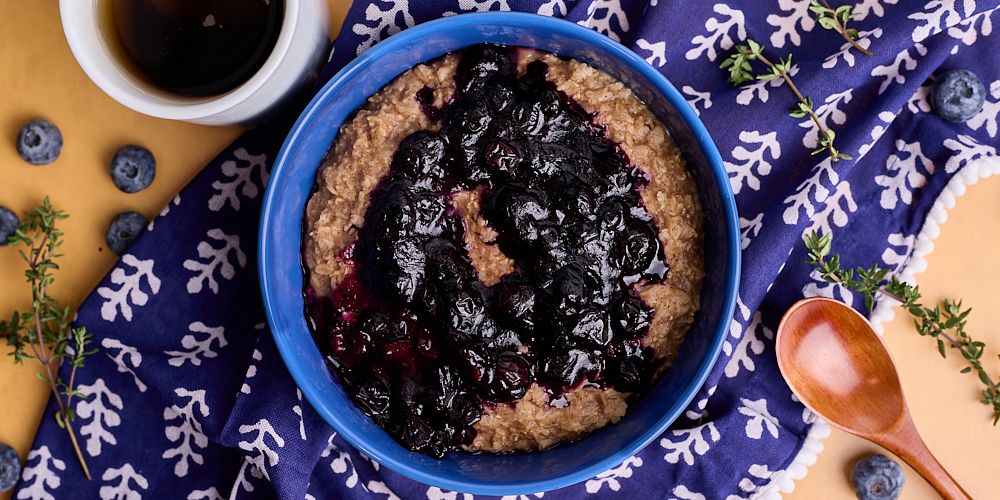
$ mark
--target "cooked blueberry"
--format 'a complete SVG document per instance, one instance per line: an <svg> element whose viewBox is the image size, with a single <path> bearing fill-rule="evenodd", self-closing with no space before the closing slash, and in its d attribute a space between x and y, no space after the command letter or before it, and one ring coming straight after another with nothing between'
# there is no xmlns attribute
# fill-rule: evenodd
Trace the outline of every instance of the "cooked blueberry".
<svg viewBox="0 0 1000 500"><path fill-rule="evenodd" d="M652 318L652 309L645 305L642 300L635 296L628 294L622 294L613 306L612 313L613 326L617 334L627 339L631 339L639 337L645 334Z"/></svg>
<svg viewBox="0 0 1000 500"><path fill-rule="evenodd" d="M499 114L509 110L514 101L515 95L513 90L506 84L499 82L492 82L487 84L483 91L483 98L489 110L495 114Z"/></svg>
<svg viewBox="0 0 1000 500"><path fill-rule="evenodd" d="M487 314L486 303L480 292L474 288L469 287L449 300L449 306L446 313L448 322L446 326L455 338L461 339L468 338L491 338L495 332L495 326Z"/></svg>
<svg viewBox="0 0 1000 500"><path fill-rule="evenodd" d="M578 264L569 264L556 272L550 292L554 301L555 312L570 315L578 313L596 289L595 278L586 270Z"/></svg>
<svg viewBox="0 0 1000 500"><path fill-rule="evenodd" d="M507 281L499 284L493 289L493 299L494 309L499 317L514 327L529 331L535 327L535 289L526 284Z"/></svg>
<svg viewBox="0 0 1000 500"><path fill-rule="evenodd" d="M148 224L148 222L143 215L136 212L124 212L115 216L112 220L106 235L106 241L110 249L115 253L119 255L123 254L134 240L143 232Z"/></svg>
<svg viewBox="0 0 1000 500"><path fill-rule="evenodd" d="M618 197L612 197L602 203L598 210L598 217L601 227L613 231L620 231L624 229L628 220L630 211L622 199Z"/></svg>
<svg viewBox="0 0 1000 500"><path fill-rule="evenodd" d="M8 491L15 486L20 476L21 466L17 452L9 446L4 444L0 444L0 492Z"/></svg>
<svg viewBox="0 0 1000 500"><path fill-rule="evenodd" d="M360 331L368 335L373 338L379 339L385 342L396 342L407 339L409 334L406 320L400 317L392 317L388 314L378 311L374 311L361 322Z"/></svg>
<svg viewBox="0 0 1000 500"><path fill-rule="evenodd" d="M479 106L471 106L465 107L449 108L448 122L467 133L479 133L485 131L492 119L487 110Z"/></svg>
<svg viewBox="0 0 1000 500"><path fill-rule="evenodd" d="M905 480L901 467L893 460L883 455L875 454L858 461L852 468L851 479L854 486L858 500L894 500L900 496Z"/></svg>
<svg viewBox="0 0 1000 500"><path fill-rule="evenodd" d="M115 185L122 191L126 193L136 193L148 187L154 181L156 166L155 158L149 150L139 146L129 145L121 148L117 151L110 164L110 174Z"/></svg>
<svg viewBox="0 0 1000 500"><path fill-rule="evenodd" d="M49 164L56 160L60 154L63 144L63 138L59 129L52 123L43 119L37 119L24 124L17 135L16 144L16 149L20 157L25 161L33 165L44 165Z"/></svg>
<svg viewBox="0 0 1000 500"><path fill-rule="evenodd" d="M500 402L513 401L524 397L533 380L531 366L522 356L512 353L505 353L498 356L494 379L489 390L490 394L495 401Z"/></svg>
<svg viewBox="0 0 1000 500"><path fill-rule="evenodd" d="M467 93L481 89L489 79L501 76L512 76L516 70L509 48L492 45L481 45L469 49L463 52L457 72L457 79L458 87L462 92Z"/></svg>
<svg viewBox="0 0 1000 500"><path fill-rule="evenodd" d="M558 352L546 358L542 366L545 377L550 381L559 384L561 389L573 387L583 378L600 370L600 363L597 356L592 353L578 349L571 349L564 352Z"/></svg>
<svg viewBox="0 0 1000 500"><path fill-rule="evenodd" d="M612 335L610 320L608 312L594 308L587 308L578 315L575 323L569 333L571 337L581 344L589 344L595 347L602 347L606 345L611 341Z"/></svg>
<svg viewBox="0 0 1000 500"><path fill-rule="evenodd" d="M459 360L466 377L475 384L483 386L487 386L492 382L494 374L493 360L491 355L486 351L484 347L474 345L459 349Z"/></svg>
<svg viewBox="0 0 1000 500"><path fill-rule="evenodd" d="M643 389L649 378L651 367L652 353L648 350L643 348L636 343L626 343L621 345L616 356L609 361L609 368L605 374L610 378L610 382L616 389L626 392L637 392Z"/></svg>
<svg viewBox="0 0 1000 500"><path fill-rule="evenodd" d="M389 413L391 397L390 389L389 385L381 375L373 374L362 382L356 385L356 391L354 395L354 400L362 411L381 425L385 425L390 417Z"/></svg>
<svg viewBox="0 0 1000 500"><path fill-rule="evenodd" d="M10 239L20 227L20 223L19 219L15 213L7 208L0 205L0 247L8 245L10 243Z"/></svg>
<svg viewBox="0 0 1000 500"><path fill-rule="evenodd" d="M543 131L545 124L545 118L539 103L525 102L520 102L513 107L512 118L521 132L530 136L534 136L538 135Z"/></svg>
<svg viewBox="0 0 1000 500"><path fill-rule="evenodd" d="M655 259L660 248L658 239L647 226L641 225L626 228L618 240L615 252L615 258L617 263L625 273L639 274L648 269Z"/></svg>
<svg viewBox="0 0 1000 500"><path fill-rule="evenodd" d="M930 98L934 112L943 119L952 122L964 122L979 113L983 106L985 99L985 88L981 80L973 72L966 70L951 70L939 76L931 93Z"/></svg>
<svg viewBox="0 0 1000 500"><path fill-rule="evenodd" d="M486 167L494 172L513 172L518 166L521 161L521 156L517 149L508 142L501 140L494 140L489 143L484 151L484 156Z"/></svg>
<svg viewBox="0 0 1000 500"><path fill-rule="evenodd" d="M426 181L430 185L435 185L443 179L445 172L442 164L446 151L446 144L444 139L440 136L421 131L410 135L400 144L394 159L394 167L399 169L416 182Z"/></svg>

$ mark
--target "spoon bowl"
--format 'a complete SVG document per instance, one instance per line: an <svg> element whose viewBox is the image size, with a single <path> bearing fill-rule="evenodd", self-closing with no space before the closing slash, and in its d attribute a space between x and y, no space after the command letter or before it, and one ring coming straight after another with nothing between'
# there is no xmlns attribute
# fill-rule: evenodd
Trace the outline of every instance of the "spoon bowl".
<svg viewBox="0 0 1000 500"><path fill-rule="evenodd" d="M971 498L934 457L919 436L908 411L897 372L888 350L867 319L844 303L831 299L816 297L797 302L786 312L779 325L776 341L776 354L779 368L790 388L805 406L835 427L873 442L891 451L921 474L944 498Z"/></svg>

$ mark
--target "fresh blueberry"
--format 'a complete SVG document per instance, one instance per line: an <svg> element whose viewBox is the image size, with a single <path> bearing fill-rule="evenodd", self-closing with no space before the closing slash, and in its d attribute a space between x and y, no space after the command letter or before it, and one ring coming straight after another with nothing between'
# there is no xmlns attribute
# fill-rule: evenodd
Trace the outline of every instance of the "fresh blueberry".
<svg viewBox="0 0 1000 500"><path fill-rule="evenodd" d="M16 484L20 476L21 466L18 455L14 449L4 444L0 444L0 492L4 492L13 488Z"/></svg>
<svg viewBox="0 0 1000 500"><path fill-rule="evenodd" d="M893 500L899 497L904 484L904 476L901 468L895 461L883 455L875 454L856 462L852 470L851 478L858 500L881 500L886 499Z"/></svg>
<svg viewBox="0 0 1000 500"><path fill-rule="evenodd" d="M155 158L148 149L139 146L127 145L118 150L111 162L110 169L112 180L119 189L126 193L136 193L148 187L154 181L156 166Z"/></svg>
<svg viewBox="0 0 1000 500"><path fill-rule="evenodd" d="M27 162L34 165L44 165L49 164L56 160L60 154L63 144L63 139L60 130L52 123L43 119L36 119L25 124L18 133L16 147L18 154Z"/></svg>
<svg viewBox="0 0 1000 500"><path fill-rule="evenodd" d="M931 93L931 102L934 110L939 117L951 122L963 122L975 116L982 108L985 98L985 88L980 79L973 72L966 70L953 70L940 75Z"/></svg>
<svg viewBox="0 0 1000 500"><path fill-rule="evenodd" d="M13 236L20 226L20 222L16 214L12 211L0 205L0 247L5 246L9 243L9 238Z"/></svg>
<svg viewBox="0 0 1000 500"><path fill-rule="evenodd" d="M136 212L124 212L115 216L111 223L107 232L106 239L108 245L111 250L119 255L123 254L135 238L144 231L148 223L146 219L140 214Z"/></svg>

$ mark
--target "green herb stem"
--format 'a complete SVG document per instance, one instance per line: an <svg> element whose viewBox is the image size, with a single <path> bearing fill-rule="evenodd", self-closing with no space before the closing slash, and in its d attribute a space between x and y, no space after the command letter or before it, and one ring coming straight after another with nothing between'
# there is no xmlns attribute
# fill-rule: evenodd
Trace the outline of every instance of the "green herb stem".
<svg viewBox="0 0 1000 500"><path fill-rule="evenodd" d="M849 34L849 30L846 25L835 12L827 0L819 0L819 2L829 13L829 18L832 19L835 24L834 30L839 34L855 49L867 56L871 56L872 52L859 45ZM817 17L822 17L824 14L817 13ZM847 15L848 19L853 16Z"/></svg>

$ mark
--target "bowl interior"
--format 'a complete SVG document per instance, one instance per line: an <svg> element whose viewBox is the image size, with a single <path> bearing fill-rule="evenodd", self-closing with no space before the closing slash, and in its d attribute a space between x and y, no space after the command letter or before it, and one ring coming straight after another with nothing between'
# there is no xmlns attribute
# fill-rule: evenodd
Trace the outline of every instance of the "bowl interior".
<svg viewBox="0 0 1000 500"><path fill-rule="evenodd" d="M458 16L434 21L400 33L375 46L335 76L313 100L289 135L275 164L265 200L260 233L260 279L272 332L289 370L315 409L343 436L365 454L409 477L446 489L485 494L516 494L547 490L579 482L616 465L657 437L686 407L704 381L719 352L732 312L739 269L739 251L735 208L728 180L714 144L684 99L659 73L630 51L600 34L564 21L526 14L491 13ZM333 377L311 337L303 313L300 235L304 206L314 187L315 174L343 123L370 96L408 68L464 47L485 42L531 47L582 60L604 70L626 82L667 126L684 152L700 190L706 218L705 278L701 309L673 367L646 395L634 404L623 420L582 440L541 453L495 456L452 452L441 461L407 451L354 407Z"/></svg>

